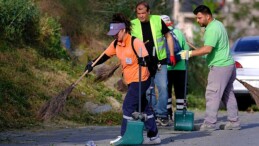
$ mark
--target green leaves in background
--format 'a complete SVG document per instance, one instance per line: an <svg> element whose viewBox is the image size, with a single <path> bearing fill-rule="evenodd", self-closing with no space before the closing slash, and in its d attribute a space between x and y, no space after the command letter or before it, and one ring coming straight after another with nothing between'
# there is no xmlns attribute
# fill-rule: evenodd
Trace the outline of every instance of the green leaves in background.
<svg viewBox="0 0 259 146"><path fill-rule="evenodd" d="M1 32L0 34L0 38L14 43L32 43L36 40L38 35L39 11L35 5L35 4L28 0L0 0L0 28Z"/></svg>

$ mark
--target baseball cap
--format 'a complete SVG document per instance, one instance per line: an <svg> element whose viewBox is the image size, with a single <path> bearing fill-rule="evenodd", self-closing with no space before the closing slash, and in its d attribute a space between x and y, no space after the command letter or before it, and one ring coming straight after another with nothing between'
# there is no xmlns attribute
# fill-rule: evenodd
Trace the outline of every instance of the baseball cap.
<svg viewBox="0 0 259 146"><path fill-rule="evenodd" d="M110 23L110 29L108 33L106 34L112 36L113 36L117 34L120 30L126 28L125 23Z"/></svg>
<svg viewBox="0 0 259 146"><path fill-rule="evenodd" d="M173 25L173 22L171 21L169 16L165 15L160 15L161 19L164 21L167 26L169 26Z"/></svg>

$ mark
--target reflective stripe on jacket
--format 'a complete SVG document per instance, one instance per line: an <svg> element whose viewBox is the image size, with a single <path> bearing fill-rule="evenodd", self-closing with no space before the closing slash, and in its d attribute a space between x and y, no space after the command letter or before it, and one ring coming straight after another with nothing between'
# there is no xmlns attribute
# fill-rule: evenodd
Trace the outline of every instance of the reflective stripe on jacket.
<svg viewBox="0 0 259 146"><path fill-rule="evenodd" d="M158 60L162 60L166 58L167 57L166 52L166 48L163 35L162 32L162 27L161 20L160 16L156 15L150 15L150 24L153 38L156 50L156 52ZM142 33L141 22L137 18L131 21L132 25L132 28L131 35L136 37L143 41L143 37Z"/></svg>

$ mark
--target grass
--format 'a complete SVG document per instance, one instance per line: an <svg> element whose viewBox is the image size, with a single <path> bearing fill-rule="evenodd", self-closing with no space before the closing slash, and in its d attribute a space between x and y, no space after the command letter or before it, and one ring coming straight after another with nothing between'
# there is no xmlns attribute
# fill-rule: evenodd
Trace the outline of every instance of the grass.
<svg viewBox="0 0 259 146"><path fill-rule="evenodd" d="M116 125L120 125L122 121L122 114L121 112L117 112L109 111L111 112L106 112L99 114L92 114L88 112L82 112L77 115L75 115L68 119L71 119L69 120L74 119L72 120L79 122L77 123L81 123L85 125L109 125L107 126Z"/></svg>
<svg viewBox="0 0 259 146"><path fill-rule="evenodd" d="M5 51L1 50L0 55L0 126L0 130L15 128L20 128L30 126L34 126L40 124L36 117L37 112L44 102L56 95L67 87L81 76L83 72L82 66L72 66L71 61L47 59L41 56L33 48L25 48L23 49L5 49ZM111 96L121 101L122 94L116 91L106 87L103 83L96 84L93 82L94 74L90 74L80 82L69 96L67 102L64 112L60 116L60 118L68 119L75 122L81 122L89 118L94 117L94 115L86 114L82 111L82 107L87 100L98 104L103 104L107 102L106 97ZM110 113L102 114L96 118L96 123L104 123L109 121L109 119L116 119L114 121L119 121L111 115L117 115L120 113ZM119 122L111 122L115 124ZM74 114L79 113L81 114Z"/></svg>

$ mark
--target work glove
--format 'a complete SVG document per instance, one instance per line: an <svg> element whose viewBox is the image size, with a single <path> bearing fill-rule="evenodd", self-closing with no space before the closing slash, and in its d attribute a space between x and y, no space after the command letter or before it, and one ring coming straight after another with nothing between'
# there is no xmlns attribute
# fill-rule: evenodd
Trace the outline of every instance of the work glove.
<svg viewBox="0 0 259 146"><path fill-rule="evenodd" d="M182 59L186 59L187 55L188 55L188 58L190 58L192 53L192 51L187 50L183 50L180 52L178 53L180 54ZM188 51L188 54L187 53Z"/></svg>
<svg viewBox="0 0 259 146"><path fill-rule="evenodd" d="M132 113L132 117L134 120L138 120L140 116L140 113L135 111L135 112Z"/></svg>
<svg viewBox="0 0 259 146"><path fill-rule="evenodd" d="M176 64L175 56L170 56L170 61L173 66L177 65Z"/></svg>
<svg viewBox="0 0 259 146"><path fill-rule="evenodd" d="M139 57L138 60L138 64L141 66L146 66L146 63L144 58L143 57Z"/></svg>
<svg viewBox="0 0 259 146"><path fill-rule="evenodd" d="M93 69L92 64L94 63L91 61L90 62L89 61L85 67L85 72L87 69L89 74Z"/></svg>
<svg viewBox="0 0 259 146"><path fill-rule="evenodd" d="M148 118L147 114L140 113L135 111L135 112L132 113L132 118L135 120L139 120L139 119L144 122L148 120Z"/></svg>

